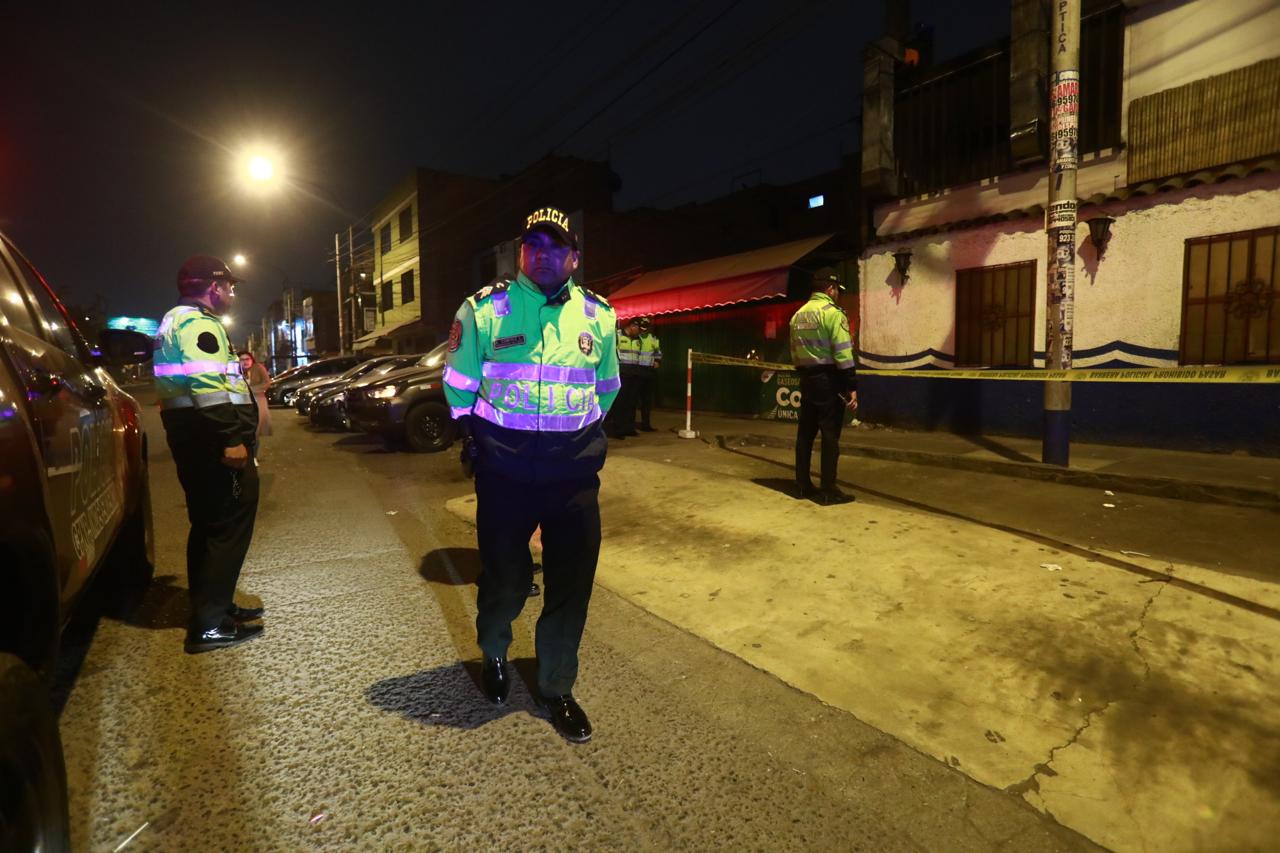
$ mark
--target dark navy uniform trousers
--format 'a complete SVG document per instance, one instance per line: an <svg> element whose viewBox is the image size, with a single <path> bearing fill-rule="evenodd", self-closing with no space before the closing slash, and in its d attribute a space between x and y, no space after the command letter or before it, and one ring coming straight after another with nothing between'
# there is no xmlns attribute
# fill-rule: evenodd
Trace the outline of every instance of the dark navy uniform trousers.
<svg viewBox="0 0 1280 853"><path fill-rule="evenodd" d="M843 390L843 379L834 368L800 368L801 384L801 399L795 451L795 473L797 484L802 488L812 487L810 471L813 444L818 434L822 435L821 460L821 489L832 490L836 484L840 437L844 422L845 404L839 395Z"/></svg>
<svg viewBox="0 0 1280 853"><path fill-rule="evenodd" d="M252 457L244 468L234 469L221 463L223 448L208 440L188 440L182 431L166 429L166 436L186 498L191 528L187 543L187 568L191 602L190 631L202 632L221 624L232 604L237 583L253 535L259 496L258 473Z"/></svg>
<svg viewBox="0 0 1280 853"><path fill-rule="evenodd" d="M505 477L489 469L479 468L474 478L477 497L477 533L482 567L478 582L477 642L486 657L505 657L512 640L512 622L522 612L532 580L533 564L528 543L540 525L543 550L543 610L536 626L535 644L538 661L538 689L544 697L570 694L578 673L578 648L584 630L601 541L597 474L565 481L533 484Z"/></svg>

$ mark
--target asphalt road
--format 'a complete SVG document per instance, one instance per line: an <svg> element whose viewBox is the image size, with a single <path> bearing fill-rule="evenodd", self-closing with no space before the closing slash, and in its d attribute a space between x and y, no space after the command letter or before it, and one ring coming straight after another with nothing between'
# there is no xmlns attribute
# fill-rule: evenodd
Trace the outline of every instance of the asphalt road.
<svg viewBox="0 0 1280 853"><path fill-rule="evenodd" d="M444 511L445 500L470 492L452 453L428 457L392 452L365 436L313 433L279 409L262 461L263 502L239 596L267 607L265 636L236 649L189 657L180 648L186 615L183 500L155 413L149 414L158 575L141 608L125 622L83 613L66 637L61 688L75 849L166 850L432 849L1075 850L1093 846L1009 793L993 790L597 586L583 649L578 696L597 728L592 744L576 747L559 739L518 683L510 709L495 710L479 695L472 623L477 560L473 528ZM538 600L521 616L512 653L526 685L532 683L532 628Z"/></svg>

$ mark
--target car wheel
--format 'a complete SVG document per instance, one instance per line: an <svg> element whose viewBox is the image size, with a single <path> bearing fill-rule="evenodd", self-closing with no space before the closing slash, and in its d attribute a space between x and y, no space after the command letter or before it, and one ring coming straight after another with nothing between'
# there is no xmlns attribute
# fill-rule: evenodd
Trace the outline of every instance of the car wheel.
<svg viewBox="0 0 1280 853"><path fill-rule="evenodd" d="M19 851L66 851L70 849L66 775L57 722L45 685L37 674L16 657L0 653L0 790L5 793L0 799L0 849Z"/></svg>
<svg viewBox="0 0 1280 853"><path fill-rule="evenodd" d="M455 427L448 410L444 405L437 403L422 403L410 410L405 421L405 441L413 452L436 452L444 450L452 443Z"/></svg>

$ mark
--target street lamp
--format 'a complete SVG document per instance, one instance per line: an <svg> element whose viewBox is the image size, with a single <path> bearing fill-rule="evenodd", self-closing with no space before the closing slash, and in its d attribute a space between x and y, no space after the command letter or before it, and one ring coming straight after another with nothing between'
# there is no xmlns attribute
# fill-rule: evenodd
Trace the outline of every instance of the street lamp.
<svg viewBox="0 0 1280 853"><path fill-rule="evenodd" d="M233 258L233 263L239 267L243 267L247 264L247 260L246 256L240 253L236 253Z"/></svg>

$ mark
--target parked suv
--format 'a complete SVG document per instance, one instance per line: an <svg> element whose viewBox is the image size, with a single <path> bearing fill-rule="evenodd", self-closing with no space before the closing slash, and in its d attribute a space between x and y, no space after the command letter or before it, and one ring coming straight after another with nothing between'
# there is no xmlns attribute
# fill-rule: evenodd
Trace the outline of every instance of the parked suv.
<svg viewBox="0 0 1280 853"><path fill-rule="evenodd" d="M376 356L354 366L339 374L319 377L306 382L296 390L293 401L294 408L303 416L309 415L311 403L319 396L335 388L340 388L366 375L377 368L388 366L406 366L416 360L419 356L415 355L393 356Z"/></svg>
<svg viewBox="0 0 1280 853"><path fill-rule="evenodd" d="M151 358L152 340L134 331L107 330L92 351L47 283L5 237L0 234L0 792L0 850L66 850L69 846L64 762L57 726L48 691L62 630L75 604L90 586L108 593L143 590L151 578L153 552L147 466L147 443L137 402L119 388L103 366L141 363Z"/></svg>
<svg viewBox="0 0 1280 853"><path fill-rule="evenodd" d="M324 359L299 367L290 369L273 380L266 393L269 406L292 406L297 391L300 387L316 379L341 373L365 360L363 356L349 355Z"/></svg>
<svg viewBox="0 0 1280 853"><path fill-rule="evenodd" d="M358 382L348 388L346 394L346 410L352 424L358 429L382 435L394 444L404 443L411 450L418 452L440 451L449 447L457 433L444 394L442 377L446 354L446 344L442 344L420 358L414 366L390 373L370 382Z"/></svg>

